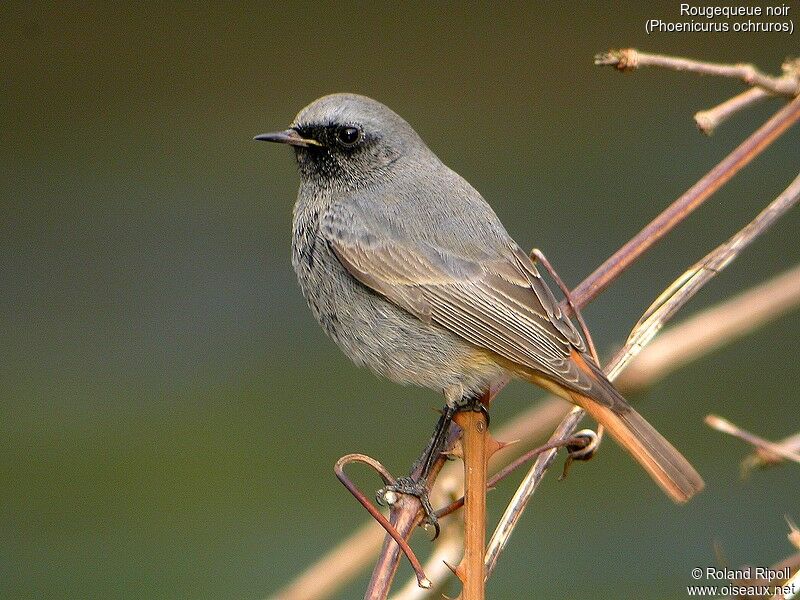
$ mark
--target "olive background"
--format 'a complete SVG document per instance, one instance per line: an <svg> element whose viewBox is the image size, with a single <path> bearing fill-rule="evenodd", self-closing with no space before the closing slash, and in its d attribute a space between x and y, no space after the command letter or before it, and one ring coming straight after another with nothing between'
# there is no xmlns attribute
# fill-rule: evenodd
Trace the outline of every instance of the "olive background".
<svg viewBox="0 0 800 600"><path fill-rule="evenodd" d="M715 164L781 105L773 99L723 125L710 139L698 134L691 117L742 90L739 83L651 69L626 75L592 65L593 53L621 45L724 62L751 61L771 72L797 50L796 34L645 33L646 18L679 19L679 2L541 2L488 5L254 2L164 3L5 2L0 5L0 157L0 598L265 598L366 520L363 511L332 475L332 465L340 455L358 450L379 457L393 472L402 474L425 443L441 400L434 392L396 386L351 365L315 324L296 286L289 258L291 210L298 181L290 149L250 141L255 134L284 128L303 106L327 92L352 91L378 98L407 119L441 158L482 192L522 247L539 246L573 286ZM606 443L596 461L576 467L564 483L550 475L537 493L489 585L489 597L684 598L692 567L771 565L790 553L784 514L800 520L800 470L788 465L740 480L738 466L745 446L702 425L703 416L714 411L772 440L797 432L800 314L794 312L680 370L630 400L698 466L708 489L685 507L675 507L614 443ZM745 224L796 175L800 145L795 127L584 311L602 355L608 357L654 297L686 267ZM799 262L797 211L782 220L693 300L684 315L724 299ZM543 395L537 388L512 383L492 412L498 425ZM489 495L491 520L495 521L514 488L511 482ZM366 574L337 597L362 597ZM378 487L375 478L357 475L364 490ZM428 545L421 534L414 543L424 553Z"/></svg>

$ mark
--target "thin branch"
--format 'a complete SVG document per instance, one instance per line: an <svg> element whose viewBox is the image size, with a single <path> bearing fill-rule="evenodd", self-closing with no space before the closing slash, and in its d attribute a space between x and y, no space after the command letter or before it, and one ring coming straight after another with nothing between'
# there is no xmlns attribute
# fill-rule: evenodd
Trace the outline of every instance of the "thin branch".
<svg viewBox="0 0 800 600"><path fill-rule="evenodd" d="M710 109L699 111L694 115L695 122L700 131L707 135L711 135L716 128L735 114L744 110L766 98L771 97L770 93L759 87L753 87Z"/></svg>
<svg viewBox="0 0 800 600"><path fill-rule="evenodd" d="M737 257L747 247L800 201L800 175L798 175L787 188L749 223L726 242L715 249L687 270L653 302L636 325L626 344L626 353L635 356L663 327L672 316L709 281L713 278ZM629 358L623 356L623 364L630 362Z"/></svg>
<svg viewBox="0 0 800 600"><path fill-rule="evenodd" d="M595 64L613 66L622 71L634 70L646 66L658 67L679 71L687 71L705 75L723 76L738 79L753 87L710 109L697 112L694 117L697 126L704 134L709 135L722 123L735 114L770 96L775 96L791 98L800 95L800 59L789 59L782 64L783 76L774 77L763 74L752 65L742 64L730 65L705 62L669 56L644 53L634 49L610 50L595 56Z"/></svg>
<svg viewBox="0 0 800 600"><path fill-rule="evenodd" d="M357 487L347 475L344 470L345 466L353 462L359 462L369 466L380 475L385 485L392 485L396 483L395 479L380 462L364 454L356 453L343 456L337 462L334 469L336 476L350 492L369 513L383 528L399 546L408 559L415 573L419 587L427 589L431 587L431 582L426 576L419 561L407 542L381 513Z"/></svg>
<svg viewBox="0 0 800 600"><path fill-rule="evenodd" d="M502 551L505 547L527 504L544 475L556 456L557 449L555 448L540 455L508 505L487 546L486 559L486 576L490 577L493 572ZM572 435L583 416L583 410L575 406L561 422L549 439L547 443L556 444L567 439Z"/></svg>
<svg viewBox="0 0 800 600"><path fill-rule="evenodd" d="M785 75L781 77L775 77L764 74L751 64L728 64L712 63L677 57L641 52L632 48L627 49L613 50L595 56L595 64L603 66L613 66L620 70L625 71L633 70L644 67L658 67L678 71L685 71L699 74L726 77L740 80L749 85L761 88L772 94L791 98L800 94L800 82L797 77L796 72L787 74L784 66Z"/></svg>
<svg viewBox="0 0 800 600"><path fill-rule="evenodd" d="M389 590L399 565L400 547L390 535L384 535L384 542L364 597L370 600L383 600L388 597ZM403 494L396 503L390 506L390 521L393 527L407 540L411 533L422 522L422 514L419 500L414 496Z"/></svg>
<svg viewBox="0 0 800 600"><path fill-rule="evenodd" d="M706 424L713 429L737 438L759 449L793 462L800 464L800 454L787 449L780 444L773 443L745 430L726 419L710 413L705 419Z"/></svg>
<svg viewBox="0 0 800 600"><path fill-rule="evenodd" d="M682 276L659 297L637 324L625 345L605 368L606 373L612 382L638 353L676 312L682 307L709 281L728 265L754 240L800 199L800 174L785 191L781 194L749 224L725 243L715 249ZM540 455L521 484L500 521L487 547L487 576L491 575L499 557L528 502L555 458L557 450L553 449ZM582 409L575 407L548 440L553 443L566 439L572 435L584 413Z"/></svg>
<svg viewBox="0 0 800 600"><path fill-rule="evenodd" d="M747 476L749 472L757 468L765 468L777 465L783 462L783 458L767 450L757 448L754 452L745 457L742 461L741 468L743 476ZM800 431L777 442L780 447L788 451L796 454L800 454Z"/></svg>
<svg viewBox="0 0 800 600"><path fill-rule="evenodd" d="M385 600L388 596L392 582L398 568L401 548L388 534L384 540L378 560L374 567L364 598L371 600ZM413 531L423 521L423 514L421 502L417 497L403 493L397 502L390 507L390 521L395 529L406 541ZM431 488L445 462L445 456L441 455L431 466L428 479ZM448 433L448 439L445 449L451 449L461 433L460 428L453 422ZM423 466L420 462L411 473L411 477L418 481Z"/></svg>

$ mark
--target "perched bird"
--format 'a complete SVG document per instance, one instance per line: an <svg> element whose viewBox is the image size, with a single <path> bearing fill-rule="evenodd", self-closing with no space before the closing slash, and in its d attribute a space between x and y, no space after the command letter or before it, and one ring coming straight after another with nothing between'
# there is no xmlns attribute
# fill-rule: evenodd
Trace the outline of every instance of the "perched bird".
<svg viewBox="0 0 800 600"><path fill-rule="evenodd" d="M293 222L292 260L302 291L315 317L338 346L355 362L397 382L427 387L444 393L451 407L465 398L480 396L494 381L508 373L538 385L584 408L631 454L674 501L685 502L704 487L702 479L685 458L625 401L587 352L583 339L561 309L531 259L511 238L490 206L468 182L441 162L406 121L383 104L358 94L332 94L318 99L300 111L287 131L258 135L255 139L292 145L301 175Z"/></svg>

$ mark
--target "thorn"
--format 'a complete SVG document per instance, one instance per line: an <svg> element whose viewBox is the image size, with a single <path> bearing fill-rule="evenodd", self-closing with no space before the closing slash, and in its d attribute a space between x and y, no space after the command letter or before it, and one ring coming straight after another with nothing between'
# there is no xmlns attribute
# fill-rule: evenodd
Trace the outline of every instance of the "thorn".
<svg viewBox="0 0 800 600"><path fill-rule="evenodd" d="M463 580L462 576L459 572L458 567L454 567L452 564L447 561L443 561L443 562L448 569L457 577L463 582Z"/></svg>
<svg viewBox="0 0 800 600"><path fill-rule="evenodd" d="M487 460L504 446L489 433L486 434L485 441L485 449Z"/></svg>
<svg viewBox="0 0 800 600"><path fill-rule="evenodd" d="M463 459L464 454L463 453L463 447L460 437L454 445L452 449L445 454L449 457L454 457L458 458Z"/></svg>
<svg viewBox="0 0 800 600"><path fill-rule="evenodd" d="M508 447L518 443L521 440L501 441L489 436L489 439L487 439L487 456L490 458L496 453Z"/></svg>
<svg viewBox="0 0 800 600"><path fill-rule="evenodd" d="M462 582L466 579L466 574L465 569L463 565L463 559L461 563L460 562L456 570L456 575Z"/></svg>
<svg viewBox="0 0 800 600"><path fill-rule="evenodd" d="M500 450L518 443L522 440L516 439L515 440L505 441L496 441L499 445L499 450Z"/></svg>
<svg viewBox="0 0 800 600"><path fill-rule="evenodd" d="M465 575L461 562L457 567L455 567L447 561L442 561L445 565L455 576L459 578L463 584Z"/></svg>

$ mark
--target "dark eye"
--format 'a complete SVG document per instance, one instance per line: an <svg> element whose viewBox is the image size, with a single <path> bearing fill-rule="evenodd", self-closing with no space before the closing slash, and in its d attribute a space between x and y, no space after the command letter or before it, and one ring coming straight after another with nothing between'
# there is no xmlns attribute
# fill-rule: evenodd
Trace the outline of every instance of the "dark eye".
<svg viewBox="0 0 800 600"><path fill-rule="evenodd" d="M344 146L352 146L361 140L361 132L359 128L352 126L342 126L337 131L337 138Z"/></svg>

